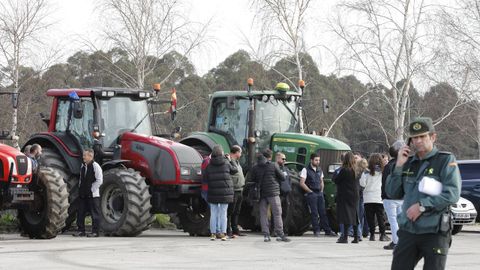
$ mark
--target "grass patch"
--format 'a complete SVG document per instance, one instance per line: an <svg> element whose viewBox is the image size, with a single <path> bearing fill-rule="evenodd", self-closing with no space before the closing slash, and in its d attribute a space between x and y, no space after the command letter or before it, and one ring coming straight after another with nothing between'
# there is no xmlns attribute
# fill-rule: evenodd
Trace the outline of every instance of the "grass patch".
<svg viewBox="0 0 480 270"><path fill-rule="evenodd" d="M155 214L155 219L152 225L152 226L156 228L171 229L176 229L176 228L175 224L172 223L170 219L170 216L166 214Z"/></svg>
<svg viewBox="0 0 480 270"><path fill-rule="evenodd" d="M0 232L13 232L18 231L19 224L18 220L14 214L7 212L0 212L1 216L0 217Z"/></svg>

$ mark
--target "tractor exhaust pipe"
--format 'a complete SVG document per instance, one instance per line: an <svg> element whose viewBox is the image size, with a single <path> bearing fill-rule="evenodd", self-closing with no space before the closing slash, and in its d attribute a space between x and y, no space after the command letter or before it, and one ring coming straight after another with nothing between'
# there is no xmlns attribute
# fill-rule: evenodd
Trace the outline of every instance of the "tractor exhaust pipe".
<svg viewBox="0 0 480 270"><path fill-rule="evenodd" d="M248 150L248 159L247 161L248 169L251 169L253 166L255 158L255 146L256 142L255 135L255 101L252 94L253 79L249 78L247 81L248 87L248 94L250 102L248 113L248 136L247 140Z"/></svg>

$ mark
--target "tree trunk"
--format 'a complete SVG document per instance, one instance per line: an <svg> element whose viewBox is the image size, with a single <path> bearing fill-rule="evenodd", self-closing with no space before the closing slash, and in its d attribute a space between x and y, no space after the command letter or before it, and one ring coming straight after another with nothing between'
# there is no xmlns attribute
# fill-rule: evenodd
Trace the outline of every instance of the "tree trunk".
<svg viewBox="0 0 480 270"><path fill-rule="evenodd" d="M477 125L476 129L477 135L476 133L477 137L477 143L478 157L480 160L480 108L478 108L477 111Z"/></svg>

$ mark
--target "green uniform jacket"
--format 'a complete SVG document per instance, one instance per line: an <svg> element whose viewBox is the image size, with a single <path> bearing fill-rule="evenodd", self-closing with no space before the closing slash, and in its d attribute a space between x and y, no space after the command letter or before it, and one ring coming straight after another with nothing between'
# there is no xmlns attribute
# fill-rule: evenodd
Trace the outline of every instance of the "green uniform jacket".
<svg viewBox="0 0 480 270"><path fill-rule="evenodd" d="M245 184L245 179L242 168L238 160L233 160L232 159L231 164L237 167L238 171L237 173L231 176L233 183L234 187L234 191L243 191L243 188Z"/></svg>
<svg viewBox="0 0 480 270"><path fill-rule="evenodd" d="M432 151L423 159L421 160L416 156L409 158L402 168L395 167L394 171L388 177L386 183L386 191L388 196L393 199L404 199L402 211L398 217L399 229L415 234L438 233L442 214L449 210L449 206L458 201L461 187L461 180L459 170L455 158L452 154L445 152L439 152L435 146ZM442 183L442 190L440 195L436 196L432 196L419 192L418 186L423 176L428 176ZM418 202L427 209L415 222L408 219L406 213L407 209L412 205Z"/></svg>

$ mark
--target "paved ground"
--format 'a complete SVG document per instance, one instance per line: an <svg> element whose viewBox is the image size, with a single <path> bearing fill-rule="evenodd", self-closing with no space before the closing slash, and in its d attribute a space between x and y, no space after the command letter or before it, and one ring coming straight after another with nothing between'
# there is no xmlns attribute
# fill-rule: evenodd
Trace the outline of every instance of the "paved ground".
<svg viewBox="0 0 480 270"><path fill-rule="evenodd" d="M211 241L207 238L191 237L179 231L163 230L150 230L136 238L124 238L102 237L94 239L90 238L77 238L67 235L61 235L52 240L30 240L14 234L0 234L0 269L159 269L267 269L271 270L286 269L376 269L389 269L392 256L391 252L381 249L385 242L374 242L364 241L359 244L335 244L335 238L313 238L313 234L307 234L301 237L292 237L292 242L288 243L273 242L265 244L261 235L253 234L224 242L218 241ZM447 269L477 269L480 262L480 226L465 228L468 230L455 236L448 260ZM421 269L421 262L416 269Z"/></svg>

